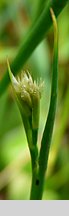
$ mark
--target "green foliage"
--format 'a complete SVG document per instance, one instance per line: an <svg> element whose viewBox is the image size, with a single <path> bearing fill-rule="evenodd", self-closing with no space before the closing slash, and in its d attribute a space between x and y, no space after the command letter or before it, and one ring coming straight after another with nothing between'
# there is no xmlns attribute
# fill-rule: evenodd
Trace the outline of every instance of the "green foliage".
<svg viewBox="0 0 69 216"><path fill-rule="evenodd" d="M37 46L42 40L44 38L45 34L48 30L51 25L52 21L51 22L50 11L50 7L52 7L56 16L58 16L58 15L64 7L66 5L67 1L68 0L63 1L61 4L55 0L51 2L49 1L46 5L43 11L39 17L39 18L35 24L30 30L26 39L25 40L25 41L19 50L18 54L15 58L15 59L12 64L11 67L12 72L16 75L19 70L20 70L32 53ZM8 70L0 83L0 96L6 88L9 83L10 80L8 74ZM58 11L57 9L58 7Z"/></svg>
<svg viewBox="0 0 69 216"><path fill-rule="evenodd" d="M57 111L54 131L51 148L50 155L49 153L55 116L57 93L54 100L52 93L50 99L50 87L53 93L57 88L57 69L56 71L57 63L56 51L54 57L56 63L52 70L52 75L55 74L52 78L52 82L55 85L51 85L51 81L49 72L51 71L50 57L52 53L52 31L48 32L47 38L37 47L37 46L45 37L45 33L47 33L49 28L52 23L50 13L47 9L48 9L48 1L33 1L33 6L31 3L33 0L29 0L22 2L15 0L14 5L15 5L14 12L12 9L12 2L7 1L3 0L5 1L0 2L0 7L1 15L5 14L5 23L3 19L4 16L1 16L3 25L1 25L0 42L1 46L0 53L0 67L1 73L4 69L3 68L5 64L7 56L8 56L10 60L13 60L11 67L14 74L17 74L25 63L27 60L27 65L25 65L26 68L30 67L29 71L32 71L33 80L34 79L41 77L44 79L45 84L44 88L43 97L41 101L40 114L41 112L40 119L38 142L37 144L41 143L41 146L38 146L38 154L32 154L32 161L37 158L37 166L32 168L32 178L31 199L41 199L43 194L43 199L69 199L69 192L68 188L69 182L69 160L68 153L69 155L68 144L68 115L69 105L68 101L69 97L68 79L68 36L68 5L58 19L59 31L59 81L58 98ZM31 172L31 167L29 153L27 146L27 143L20 116L18 109L15 103L13 102L11 89L9 89L9 95L5 90L9 83L8 74L7 72L0 82L0 95L2 95L0 98L0 199L28 199L30 194ZM62 9L66 5L67 1L63 1L61 4L55 0L50 2L52 2L54 10L56 17ZM13 27L11 28L13 33L12 38L10 33L8 35L9 29L6 33L6 26L10 19L10 16L15 28L15 32ZM21 7L23 10L22 15L24 12L24 19L21 24L21 17L17 18L18 16L17 14ZM29 27L28 22L26 27L26 25L27 20L34 21L28 33L26 29L30 28ZM18 51L17 57L14 59L18 49L18 44L21 48ZM20 46L20 41L23 40L23 45ZM46 167L47 168L46 179L45 177ZM35 182L37 182L38 190L36 185L35 187ZM46 18L49 14L50 19ZM30 57L33 51L35 53ZM55 81L53 82L53 77L55 77ZM36 5L38 5L37 11L36 9ZM7 5L9 13L7 13ZM31 4L31 9L28 5ZM44 194L43 191L43 184L44 186ZM16 1L18 6L16 8ZM33 139L35 137L33 132ZM5 91L4 95L1 94ZM35 10L33 9L35 4ZM38 30L37 27L41 27ZM25 37L27 33L28 37ZM48 39L50 43L51 42L49 46ZM34 50L36 47L38 48L34 51ZM2 72L0 75L2 78ZM35 145L35 139L33 141ZM44 183L44 178L45 180L45 186ZM41 24L44 23L44 26ZM40 166L40 171L39 168L39 164Z"/></svg>

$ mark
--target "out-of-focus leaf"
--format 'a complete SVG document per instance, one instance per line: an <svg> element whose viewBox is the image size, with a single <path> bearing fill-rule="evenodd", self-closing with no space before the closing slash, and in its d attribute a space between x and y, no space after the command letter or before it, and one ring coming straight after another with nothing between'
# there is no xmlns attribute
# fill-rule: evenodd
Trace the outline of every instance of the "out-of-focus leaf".
<svg viewBox="0 0 69 216"><path fill-rule="evenodd" d="M12 48L4 48L0 50L0 63L3 63L7 61L7 58L12 59L15 57L17 50L18 49L14 48L10 47Z"/></svg>
<svg viewBox="0 0 69 216"><path fill-rule="evenodd" d="M17 155L21 154L20 153L25 147L27 143L24 131L22 127L17 127L19 128L15 128L15 129L10 131L10 132L5 134L1 140L1 159L3 163L3 166L5 166L17 157Z"/></svg>

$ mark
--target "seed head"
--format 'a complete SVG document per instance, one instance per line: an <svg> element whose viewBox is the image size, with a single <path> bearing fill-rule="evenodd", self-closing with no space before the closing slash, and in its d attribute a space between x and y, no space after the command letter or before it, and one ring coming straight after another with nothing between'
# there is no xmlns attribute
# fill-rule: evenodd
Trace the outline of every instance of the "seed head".
<svg viewBox="0 0 69 216"><path fill-rule="evenodd" d="M28 71L22 71L21 76L16 79L12 73L10 67L8 60L7 62L9 74L12 84L15 94L20 105L21 109L23 109L23 111L26 116L28 115L28 116L32 114L32 122L33 120L33 119L37 119L37 112L39 106L41 95L43 84L43 83L40 79L40 83L39 83L35 81L33 81L32 77ZM33 116L33 112L34 114L35 112L36 118L34 117ZM32 124L33 122L33 127L35 127L35 125L33 121Z"/></svg>

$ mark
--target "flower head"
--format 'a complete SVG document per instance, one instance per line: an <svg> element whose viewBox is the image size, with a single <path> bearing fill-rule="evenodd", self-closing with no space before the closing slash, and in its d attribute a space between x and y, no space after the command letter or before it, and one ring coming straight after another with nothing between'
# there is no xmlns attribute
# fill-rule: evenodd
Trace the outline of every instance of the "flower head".
<svg viewBox="0 0 69 216"><path fill-rule="evenodd" d="M9 62L7 62L8 66L9 75L12 83L12 85L14 89L15 94L17 98L17 100L19 104L19 105L23 111L26 116L28 116L32 115L32 124L34 128L36 127L38 120L39 110L39 106L41 95L42 88L43 86L43 82L37 83L39 82L33 81L33 80L29 72L27 71L25 72L24 70L21 74L21 77L19 77L16 79L12 73L10 67Z"/></svg>

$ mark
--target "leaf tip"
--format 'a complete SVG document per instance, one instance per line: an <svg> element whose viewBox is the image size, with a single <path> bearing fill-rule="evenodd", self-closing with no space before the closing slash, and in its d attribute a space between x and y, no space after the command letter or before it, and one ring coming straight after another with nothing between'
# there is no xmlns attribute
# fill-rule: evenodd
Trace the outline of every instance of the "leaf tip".
<svg viewBox="0 0 69 216"><path fill-rule="evenodd" d="M50 8L50 11L53 23L54 29L54 35L55 41L57 44L58 33L57 22L56 17L52 8Z"/></svg>

